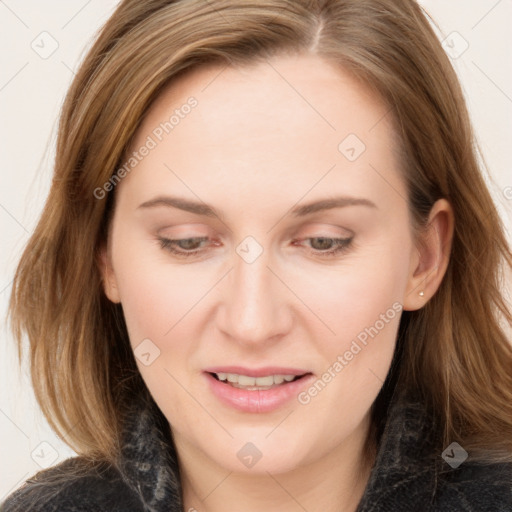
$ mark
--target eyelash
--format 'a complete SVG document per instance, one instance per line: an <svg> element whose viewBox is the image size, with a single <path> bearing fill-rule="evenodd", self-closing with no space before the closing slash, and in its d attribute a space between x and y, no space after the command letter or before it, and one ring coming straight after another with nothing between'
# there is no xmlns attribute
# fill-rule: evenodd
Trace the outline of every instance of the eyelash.
<svg viewBox="0 0 512 512"><path fill-rule="evenodd" d="M311 240L315 239L320 240L332 240L334 244L336 244L334 248L325 251L311 250L309 252L316 256L331 258L343 253L347 251L351 246L353 237L349 238L319 237L309 237L303 240ZM187 251L177 250L175 247L178 243L193 240L200 241L200 242L208 240L208 237L194 237L182 239L170 239L162 237L158 237L161 248L181 258L187 258L198 255L202 251L199 249L191 251Z"/></svg>

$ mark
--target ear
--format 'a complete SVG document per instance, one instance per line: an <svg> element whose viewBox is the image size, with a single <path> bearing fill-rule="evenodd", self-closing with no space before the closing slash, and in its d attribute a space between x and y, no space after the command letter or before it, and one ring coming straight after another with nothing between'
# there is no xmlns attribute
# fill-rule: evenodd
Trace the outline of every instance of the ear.
<svg viewBox="0 0 512 512"><path fill-rule="evenodd" d="M105 294L109 300L115 303L121 303L117 283L112 263L110 245L109 243L103 243L99 250L97 262L99 269Z"/></svg>
<svg viewBox="0 0 512 512"><path fill-rule="evenodd" d="M454 216L451 204L446 199L439 199L432 207L426 227L420 234L412 254L408 281L404 299L404 310L410 311L420 309L435 294L441 283L449 263L454 227Z"/></svg>

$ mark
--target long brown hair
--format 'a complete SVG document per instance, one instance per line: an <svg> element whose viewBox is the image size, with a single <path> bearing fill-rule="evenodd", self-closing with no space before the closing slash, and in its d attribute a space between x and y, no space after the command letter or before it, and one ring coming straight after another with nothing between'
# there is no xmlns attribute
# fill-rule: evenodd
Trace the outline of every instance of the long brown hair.
<svg viewBox="0 0 512 512"><path fill-rule="evenodd" d="M28 336L32 379L36 397L50 425L77 453L96 460L113 460L118 452L122 413L131 394L146 391L135 364L120 306L109 302L104 295L98 264L99 249L105 241L114 191L99 199L94 191L109 181L118 169L144 114L161 91L183 72L208 63L242 65L285 53L312 52L344 68L377 92L389 108L401 149L401 163L415 231L421 230L436 199L447 198L455 211L455 229L450 263L439 290L421 310L403 313L399 331L402 354L397 376L399 386L416 391L441 420L439 430L445 446L455 439L479 461L512 460L512 349L500 321L512 325L512 316L502 295L502 270L512 268L512 257L498 213L483 180L477 157L479 153L458 79L422 9L412 0L192 0L123 0L105 25L80 67L65 100L60 121L53 182L42 216L24 251L15 276L9 311L21 361L23 333Z"/></svg>

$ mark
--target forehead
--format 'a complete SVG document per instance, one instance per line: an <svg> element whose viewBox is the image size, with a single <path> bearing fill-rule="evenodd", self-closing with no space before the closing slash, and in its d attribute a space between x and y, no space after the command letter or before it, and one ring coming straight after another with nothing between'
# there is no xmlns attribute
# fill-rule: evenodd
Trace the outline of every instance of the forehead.
<svg viewBox="0 0 512 512"><path fill-rule="evenodd" d="M199 117L210 120L213 116L225 128L252 127L257 128L263 123L267 129L269 123L281 121L281 125L293 125L305 120L333 132L359 128L363 131L376 124L375 113L385 114L387 110L376 93L338 65L317 55L303 54L282 56L234 67L220 64L209 64L200 66L184 73L169 84L153 104L141 128L147 130L160 117L185 103L188 97L193 96L200 102ZM293 130L297 133L306 132L306 125L302 125L302 130ZM211 135L220 134L218 130L212 130Z"/></svg>
<svg viewBox="0 0 512 512"><path fill-rule="evenodd" d="M371 162L384 173L396 166L393 152L394 136L387 108L376 94L337 65L313 55L281 56L246 66L237 67L214 64L198 67L177 78L163 91L150 108L136 134L132 150L141 147L150 136L155 142L155 146L122 183L121 188L133 182L138 192L157 193L159 187L183 187L187 183L210 190L243 190L249 188L255 193L263 192L270 198L273 193L278 194L285 188L297 199L325 174L330 174L321 185L328 191L332 184L344 178L346 182L363 188L376 178L367 171ZM183 108L192 96L196 102L195 108ZM354 153L362 153L359 158L353 159ZM332 168L336 168L336 173L327 173Z"/></svg>

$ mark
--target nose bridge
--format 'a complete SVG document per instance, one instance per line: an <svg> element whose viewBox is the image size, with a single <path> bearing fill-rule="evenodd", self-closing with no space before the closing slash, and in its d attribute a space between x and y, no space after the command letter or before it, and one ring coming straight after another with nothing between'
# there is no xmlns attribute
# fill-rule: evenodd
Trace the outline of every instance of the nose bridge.
<svg viewBox="0 0 512 512"><path fill-rule="evenodd" d="M249 240L248 245L240 244L234 257L234 267L228 278L228 283L223 303L224 314L221 323L222 330L238 341L247 343L263 341L285 331L287 323L285 318L286 312L285 302L286 298L283 294L282 285L267 266L271 266L267 251L262 251L254 258L256 248L253 242Z"/></svg>

